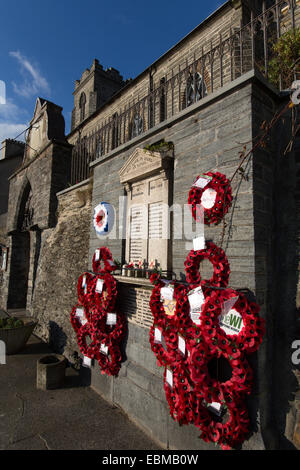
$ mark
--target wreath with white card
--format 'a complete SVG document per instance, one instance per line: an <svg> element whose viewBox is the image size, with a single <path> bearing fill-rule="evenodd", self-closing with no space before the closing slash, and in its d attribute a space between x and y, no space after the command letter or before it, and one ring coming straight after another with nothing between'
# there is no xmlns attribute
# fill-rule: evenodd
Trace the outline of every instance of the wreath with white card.
<svg viewBox="0 0 300 470"><path fill-rule="evenodd" d="M107 272L109 273L117 269L117 266L114 261L110 250L106 247L103 247L96 249L94 254L93 257L92 264L94 273L103 274ZM103 262L103 266L102 268L102 264Z"/></svg>
<svg viewBox="0 0 300 470"><path fill-rule="evenodd" d="M201 175L198 175L193 184L189 192L188 203L192 213L193 218L197 221L201 221L201 216L199 210L200 205L204 208L204 223L208 225L213 224L218 224L228 211L232 200L232 192L230 184L226 176L218 172L208 172Z"/></svg>
<svg viewBox="0 0 300 470"><path fill-rule="evenodd" d="M213 291L208 301L203 307L201 315L201 325L202 333L206 341L214 351L227 353L233 357L238 357L245 353L252 353L258 350L265 332L265 322L259 315L260 308L256 303L248 301L244 295L231 289Z"/></svg>
<svg viewBox="0 0 300 470"><path fill-rule="evenodd" d="M127 322L124 314L115 309L117 294L117 284L115 278L110 274L116 267L109 249L104 246L95 251L93 258L93 269L96 275L86 272L79 277L77 284L77 291L79 302L72 310L70 317L72 326L77 336L77 339L80 350L84 356L83 366L87 367L91 367L91 359L97 360L102 373L106 373L110 375L117 375L120 369L122 356L120 348L121 342L125 335L127 330ZM102 261L104 264L103 268L101 265Z"/></svg>
<svg viewBox="0 0 300 470"><path fill-rule="evenodd" d="M196 287L200 285L203 287L227 287L229 280L230 272L230 268L228 260L224 251L212 242L207 241L205 249L196 251L192 250L189 253L184 264L185 268L187 282L193 287ZM200 264L205 258L212 263L214 271L210 280L202 279L201 274L199 270Z"/></svg>

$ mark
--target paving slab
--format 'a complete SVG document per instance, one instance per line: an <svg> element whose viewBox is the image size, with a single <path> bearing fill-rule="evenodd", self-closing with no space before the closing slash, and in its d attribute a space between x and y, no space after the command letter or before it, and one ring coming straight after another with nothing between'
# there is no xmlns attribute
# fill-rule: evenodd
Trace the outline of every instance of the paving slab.
<svg viewBox="0 0 300 470"><path fill-rule="evenodd" d="M51 352L47 345L33 335L24 349L16 355L7 356L5 365L0 365L0 450L97 450L160 450L161 448L155 443L141 430L132 423L121 410L108 403L86 384L82 379L82 374L70 367L66 368L66 377L64 385L61 389L43 391L36 388L36 363L40 357ZM85 371L87 376L89 371Z"/></svg>

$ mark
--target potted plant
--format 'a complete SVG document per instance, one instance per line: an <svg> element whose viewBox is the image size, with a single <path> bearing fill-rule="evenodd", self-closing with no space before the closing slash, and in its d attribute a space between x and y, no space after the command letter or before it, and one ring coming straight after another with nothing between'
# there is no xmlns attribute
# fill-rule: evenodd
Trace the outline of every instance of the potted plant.
<svg viewBox="0 0 300 470"><path fill-rule="evenodd" d="M144 262L143 260L139 260L137 264L136 263L136 267L135 276L141 278L139 277L143 277L144 269Z"/></svg>
<svg viewBox="0 0 300 470"><path fill-rule="evenodd" d="M134 264L132 260L126 267L127 271L127 276L130 277L134 277L135 273L134 266Z"/></svg>
<svg viewBox="0 0 300 470"><path fill-rule="evenodd" d="M37 323L32 317L8 317L6 318L0 318L0 341L4 341L6 348L6 354L8 355L15 354L24 348Z"/></svg>

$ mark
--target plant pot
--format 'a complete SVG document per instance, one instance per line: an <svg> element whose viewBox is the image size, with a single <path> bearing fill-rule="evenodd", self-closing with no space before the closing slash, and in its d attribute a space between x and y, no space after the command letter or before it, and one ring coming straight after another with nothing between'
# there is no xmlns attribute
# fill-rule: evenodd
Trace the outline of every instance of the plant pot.
<svg viewBox="0 0 300 470"><path fill-rule="evenodd" d="M44 390L60 388L63 384L65 376L66 360L64 356L56 354L50 354L45 356L44 356L37 361L37 376L36 385L38 389Z"/></svg>
<svg viewBox="0 0 300 470"><path fill-rule="evenodd" d="M130 269L130 267L127 271L127 276L130 277L134 277L135 275L135 271L134 269Z"/></svg>
<svg viewBox="0 0 300 470"><path fill-rule="evenodd" d="M0 328L0 340L4 342L6 346L6 354L9 355L15 354L24 348L36 325L37 325L37 321L30 317L21 317L18 318L24 322L24 326L13 328L7 329L9 328Z"/></svg>
<svg viewBox="0 0 300 470"><path fill-rule="evenodd" d="M144 270L142 269L136 269L135 272L135 277L139 278L143 277Z"/></svg>

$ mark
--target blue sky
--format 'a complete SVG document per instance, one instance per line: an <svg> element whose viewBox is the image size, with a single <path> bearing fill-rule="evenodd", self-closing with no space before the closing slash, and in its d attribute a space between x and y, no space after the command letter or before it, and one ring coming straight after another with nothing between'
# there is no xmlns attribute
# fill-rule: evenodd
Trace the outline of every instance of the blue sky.
<svg viewBox="0 0 300 470"><path fill-rule="evenodd" d="M191 0L187 3L181 0L164 1L154 0L148 3L136 0L120 1L84 0L54 0L46 2L39 0L10 0L1 3L0 50L0 78L6 85L6 104L1 104L1 83L0 87L0 142L6 137L13 138L28 126L34 109L36 97L40 96L62 106L66 124L66 132L69 132L73 98L74 80L79 79L85 68L89 67L95 57L105 67L113 67L119 70L124 79L135 77L149 65L181 39L224 2L215 0L207 1Z"/></svg>

